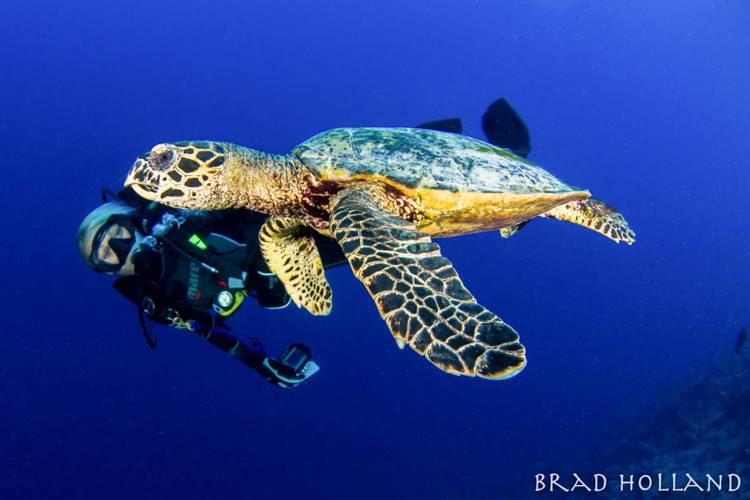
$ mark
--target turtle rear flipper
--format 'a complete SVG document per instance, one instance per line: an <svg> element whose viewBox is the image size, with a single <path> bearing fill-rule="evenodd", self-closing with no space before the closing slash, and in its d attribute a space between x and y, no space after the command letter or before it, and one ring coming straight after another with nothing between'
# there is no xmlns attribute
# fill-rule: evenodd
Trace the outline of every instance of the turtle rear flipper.
<svg viewBox="0 0 750 500"><path fill-rule="evenodd" d="M300 219L288 218L268 218L260 229L258 237L261 251L270 271L277 275L295 304L306 309L314 315L328 315L332 307L332 292L324 274L324 268L310 228L306 227Z"/></svg>
<svg viewBox="0 0 750 500"><path fill-rule="evenodd" d="M384 188L374 185L359 185L343 191L335 202L330 221L332 234L341 246L356 277L363 283L374 300L382 317L399 344L405 343L439 368L452 374L497 379L509 378L522 370L526 363L525 351L516 332L496 316L479 304L463 285L451 263L440 255L439 247L425 234L417 231L414 224L389 212Z"/></svg>
<svg viewBox="0 0 750 500"><path fill-rule="evenodd" d="M599 233L618 243L622 241L630 245L635 242L635 234L623 216L613 207L595 198L589 198L585 200L569 202L554 208L541 215L543 217L566 221L581 225Z"/></svg>

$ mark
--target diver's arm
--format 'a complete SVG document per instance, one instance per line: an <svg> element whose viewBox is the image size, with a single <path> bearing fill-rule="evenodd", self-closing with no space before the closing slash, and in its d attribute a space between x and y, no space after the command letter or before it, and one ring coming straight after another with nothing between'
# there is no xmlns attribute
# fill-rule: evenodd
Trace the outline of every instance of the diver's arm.
<svg viewBox="0 0 750 500"><path fill-rule="evenodd" d="M225 325L217 324L207 331L199 332L199 335L220 350L239 360L248 367L254 370L269 383L281 388L292 388L308 378L318 371L317 365L310 360L310 353L306 347L299 345L291 345L280 359L269 358L263 345L257 338L253 338L249 341L237 335ZM302 359L290 359L299 355Z"/></svg>
<svg viewBox="0 0 750 500"><path fill-rule="evenodd" d="M141 325L145 338L153 349L156 345L156 340L147 322L152 321L179 329L191 331L222 351L237 359L263 377L266 381L282 388L294 387L317 371L317 364L309 363L314 369L307 371L308 363L296 370L288 367L283 363L267 356L265 349L259 340L254 338L249 341L235 334L225 325L216 323L210 314L197 311L189 311L189 317L170 307L164 307L161 301L149 295L145 290L144 281L134 276L118 279L115 283L115 289L141 309L145 308L144 300L149 302L148 311L144 311L147 323Z"/></svg>

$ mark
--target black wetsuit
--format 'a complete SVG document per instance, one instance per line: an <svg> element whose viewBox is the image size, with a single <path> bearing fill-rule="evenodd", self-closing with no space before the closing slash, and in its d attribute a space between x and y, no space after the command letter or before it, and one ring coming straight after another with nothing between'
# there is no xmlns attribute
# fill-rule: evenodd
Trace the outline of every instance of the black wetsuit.
<svg viewBox="0 0 750 500"><path fill-rule="evenodd" d="M279 280L269 272L257 246L257 233L265 218L249 211L195 212L179 212L154 204L145 204L125 190L117 195L120 201L140 208L134 217L143 233L151 238L141 244L135 260L136 275L119 277L114 284L115 289L136 305L146 339L153 348L155 343L150 323L154 322L192 331L223 351L238 359L275 385L287 387L267 366L268 356L260 341L254 338L247 339L234 333L225 322L247 295L254 296L263 307L278 308L286 306L290 300ZM337 245L320 238L323 261L329 266L343 263L344 259ZM169 222L164 214L175 216Z"/></svg>

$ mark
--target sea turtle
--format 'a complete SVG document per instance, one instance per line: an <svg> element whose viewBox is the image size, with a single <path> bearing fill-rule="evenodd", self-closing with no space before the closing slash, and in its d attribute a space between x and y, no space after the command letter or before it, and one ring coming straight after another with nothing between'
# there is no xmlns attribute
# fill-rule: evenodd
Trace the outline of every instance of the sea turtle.
<svg viewBox="0 0 750 500"><path fill-rule="evenodd" d="M205 210L244 208L270 215L259 233L260 247L270 269L277 275L296 304L317 315L329 314L333 299L312 236L312 229L338 241L356 277L365 285L400 347L408 345L441 369L453 374L502 379L515 375L526 365L525 352L515 331L474 299L431 237L443 237L499 229L506 238L529 219L539 216L569 221L586 226L618 242L632 243L635 237L624 218L611 207L590 197L589 192L568 186L543 169L502 148L463 135L410 128L338 128L318 134L285 155L268 154L227 143L195 141L157 145L136 160L125 182L144 198L179 208Z"/></svg>

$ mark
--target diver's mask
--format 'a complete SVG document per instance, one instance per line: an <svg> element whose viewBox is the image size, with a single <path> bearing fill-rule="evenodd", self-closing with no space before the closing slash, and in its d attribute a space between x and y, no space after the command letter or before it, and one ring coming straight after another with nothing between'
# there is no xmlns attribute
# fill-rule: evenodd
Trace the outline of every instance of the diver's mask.
<svg viewBox="0 0 750 500"><path fill-rule="evenodd" d="M136 226L131 216L125 215L113 215L101 226L94 237L91 252L89 257L93 268L98 271L108 273L117 273L125 263L136 240Z"/></svg>

